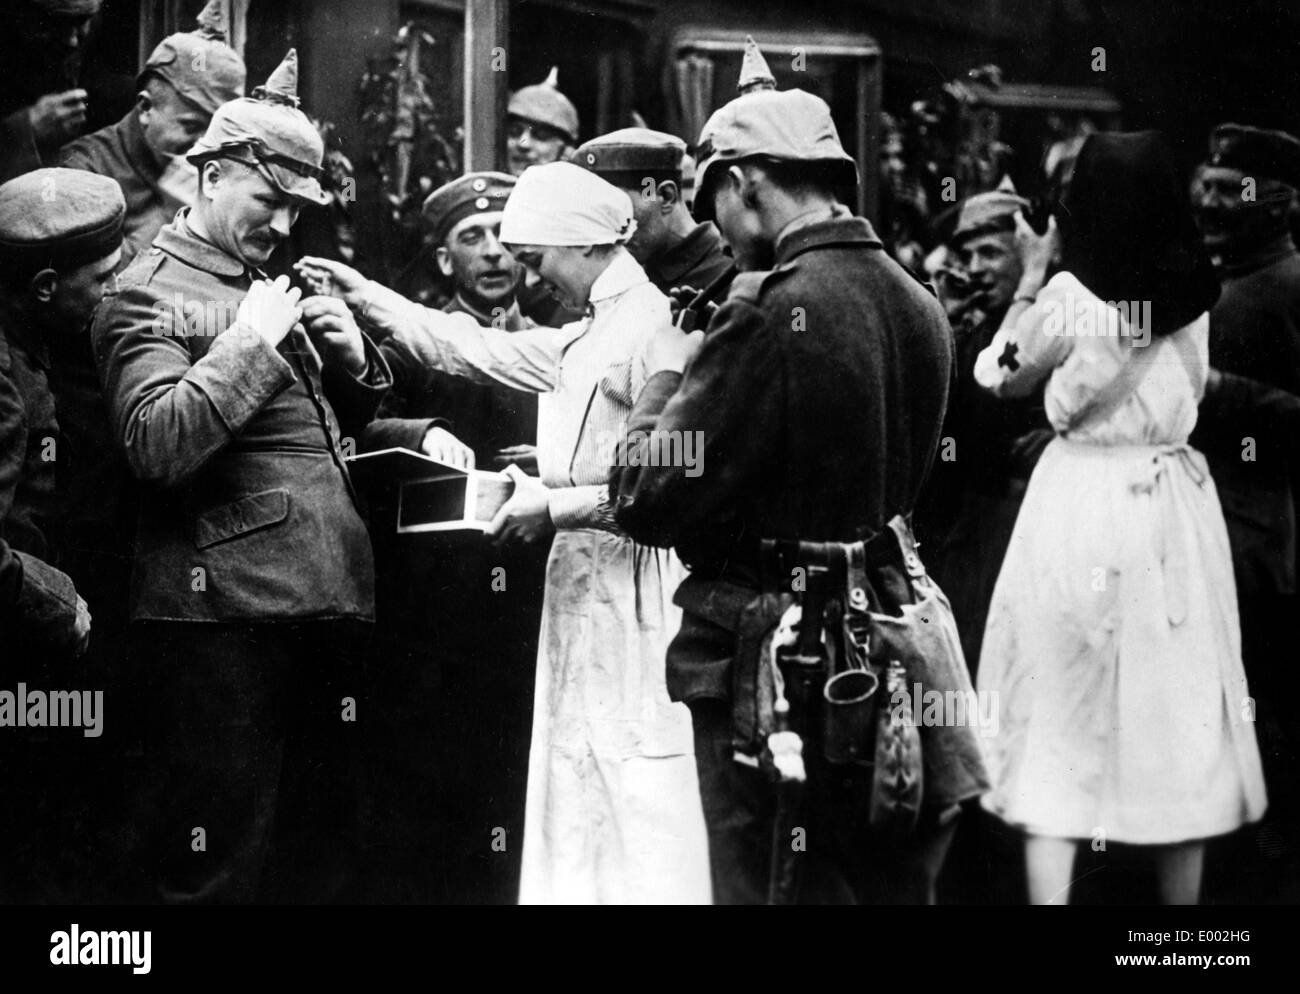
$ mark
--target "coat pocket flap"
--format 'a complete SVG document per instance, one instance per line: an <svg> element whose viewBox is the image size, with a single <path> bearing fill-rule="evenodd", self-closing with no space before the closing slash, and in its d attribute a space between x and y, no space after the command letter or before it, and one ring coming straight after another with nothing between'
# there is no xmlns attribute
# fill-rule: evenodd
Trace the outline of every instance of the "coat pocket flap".
<svg viewBox="0 0 1300 994"><path fill-rule="evenodd" d="M276 524L287 518L289 511L289 497L287 489L275 489L247 496L209 511L198 517L195 526L195 546L202 549L232 538Z"/></svg>

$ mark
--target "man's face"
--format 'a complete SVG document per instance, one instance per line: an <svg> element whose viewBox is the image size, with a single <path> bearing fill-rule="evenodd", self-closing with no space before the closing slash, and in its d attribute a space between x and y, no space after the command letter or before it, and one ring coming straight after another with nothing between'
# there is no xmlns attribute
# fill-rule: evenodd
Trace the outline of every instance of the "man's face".
<svg viewBox="0 0 1300 994"><path fill-rule="evenodd" d="M204 201L204 215L210 237L218 247L252 267L262 267L277 247L287 238L300 210L298 201L282 193L254 168L230 159L203 165L200 199Z"/></svg>
<svg viewBox="0 0 1300 994"><path fill-rule="evenodd" d="M602 268L595 255L584 252L583 246L508 245L508 249L524 268L526 285L530 288L539 284L567 308L580 311L587 305L591 287Z"/></svg>
<svg viewBox="0 0 1300 994"><path fill-rule="evenodd" d="M893 186L902 182L906 169L904 158L904 148L901 136L896 132L889 132L882 143L880 154L880 169L882 182L888 186Z"/></svg>
<svg viewBox="0 0 1300 994"><path fill-rule="evenodd" d="M101 301L121 257L121 249L117 248L109 255L98 260L64 272L60 272L52 295L45 309L51 326L65 332L80 332L90 320L96 308Z"/></svg>
<svg viewBox="0 0 1300 994"><path fill-rule="evenodd" d="M774 243L763 235L760 213L756 208L745 203L742 186L743 176L740 167L732 166L717 175L710 175L709 182L713 195L714 219L724 241L730 249L740 271L758 271L770 269L774 262Z"/></svg>
<svg viewBox="0 0 1300 994"><path fill-rule="evenodd" d="M980 296L973 302L988 312L998 312L1009 306L1023 273L1023 268L1015 246L1013 232L995 232L969 238L958 247L956 255L961 268L968 275L970 292Z"/></svg>
<svg viewBox="0 0 1300 994"><path fill-rule="evenodd" d="M512 175L519 176L530 166L560 161L569 146L567 138L555 129L543 124L512 116L508 119L507 134L507 154L508 170Z"/></svg>
<svg viewBox="0 0 1300 994"><path fill-rule="evenodd" d="M664 238L666 204L661 195L663 184L650 189L648 196L645 186L619 186L631 199L636 230L625 246L638 263L644 264L655 256L661 247Z"/></svg>
<svg viewBox="0 0 1300 994"><path fill-rule="evenodd" d="M524 269L498 241L502 215L500 211L470 215L456 224L437 251L437 261L442 274L452 278L458 291L463 294L473 303L483 305L485 310L497 306L509 307L513 302Z"/></svg>
<svg viewBox="0 0 1300 994"><path fill-rule="evenodd" d="M186 100L166 81L153 79L137 99L138 116L146 143L158 157L174 156L188 151L207 129L211 116Z"/></svg>
<svg viewBox="0 0 1300 994"><path fill-rule="evenodd" d="M1250 201L1243 196L1250 186L1244 182L1246 174L1239 170L1214 166L1201 166L1193 183L1192 204L1198 226L1207 250L1211 255L1235 254L1266 241L1277 233L1278 223L1268 208L1256 200ZM1262 200L1263 190L1255 189L1253 195Z"/></svg>

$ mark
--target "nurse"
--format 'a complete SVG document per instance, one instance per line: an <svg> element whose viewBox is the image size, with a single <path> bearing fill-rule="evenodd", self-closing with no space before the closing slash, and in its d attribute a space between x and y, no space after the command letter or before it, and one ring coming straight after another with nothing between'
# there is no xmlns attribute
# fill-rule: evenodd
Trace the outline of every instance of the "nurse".
<svg viewBox="0 0 1300 994"><path fill-rule="evenodd" d="M555 534L548 566L539 650L524 842L520 903L706 903L711 899L706 837L694 761L692 728L688 709L670 700L665 687L665 651L681 619L670 599L684 572L671 551L637 546L615 524L606 481L633 404L649 376L648 351L656 329L670 322L670 304L624 247L636 228L629 196L578 165L553 163L534 167L522 175L505 208L499 239L525 267L529 284L542 286L585 317L563 327L507 331L479 326L470 316L426 309L332 261L307 257L297 264L305 279L341 296L363 322L421 363L480 382L495 383L539 393L538 456L541 480L516 474L516 492L494 521L494 534L505 540L537 541Z"/></svg>

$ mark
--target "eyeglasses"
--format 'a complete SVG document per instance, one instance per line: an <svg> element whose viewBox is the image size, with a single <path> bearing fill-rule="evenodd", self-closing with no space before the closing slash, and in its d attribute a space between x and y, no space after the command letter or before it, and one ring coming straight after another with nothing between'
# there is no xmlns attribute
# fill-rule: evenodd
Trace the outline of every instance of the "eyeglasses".
<svg viewBox="0 0 1300 994"><path fill-rule="evenodd" d="M553 142L566 140L562 133L548 126L519 119L513 119L508 123L507 134L511 140L520 140L526 136L531 140L542 142Z"/></svg>

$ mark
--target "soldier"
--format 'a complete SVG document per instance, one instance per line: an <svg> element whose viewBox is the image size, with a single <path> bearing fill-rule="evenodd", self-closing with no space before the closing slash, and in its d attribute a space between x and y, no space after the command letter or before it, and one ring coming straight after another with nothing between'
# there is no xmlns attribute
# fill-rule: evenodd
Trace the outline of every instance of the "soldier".
<svg viewBox="0 0 1300 994"><path fill-rule="evenodd" d="M1002 188L968 198L960 207L955 227L947 247L968 277L964 299L954 322L955 377L949 397L940 450L917 510L916 532L926 551L925 564L951 600L968 666L975 675L989 602L1036 456L1053 436L1042 405L1042 388L1026 399L1000 400L978 386L973 379L974 361L995 335L1012 302L1023 271L1014 241L1014 216L1030 207L1013 189Z"/></svg>
<svg viewBox="0 0 1300 994"><path fill-rule="evenodd" d="M180 160L184 170L174 170L175 156L188 150L204 132L218 106L243 94L246 69L238 55L224 44L218 0L212 0L199 16L199 31L170 35L155 48L138 80L137 104L121 121L70 143L61 150L60 164L109 177L120 186L127 205L120 272L193 197L194 167ZM82 334L62 336L52 349L52 384L69 451L60 466L63 511L60 516L66 567L96 605L99 623L93 654L106 676L116 677L128 615L127 605L137 494L126 462L114 441L87 329ZM164 178L173 172L190 178L188 194L169 187Z"/></svg>
<svg viewBox="0 0 1300 994"><path fill-rule="evenodd" d="M673 599L683 608L682 628L667 652L668 693L691 707L702 797L708 823L715 901L759 904L769 895L769 866L779 809L766 773L735 760L732 714L743 715L747 700L731 691L741 617L762 591L759 538L849 542L869 536L894 536L885 523L911 510L938 444L951 366L950 334L941 306L887 255L870 225L835 200L834 188L857 181L855 163L842 149L826 103L801 90L744 93L713 115L701 135L697 216L714 217L742 272L703 333L662 328L647 362L650 378L635 405L610 482L617 520L638 543L673 546L692 571ZM956 804L986 788L977 767L937 758L926 766L925 801L916 833L902 846L869 835L834 781L809 782L806 851L795 858L807 865L800 901L933 901L934 883L955 827ZM699 439L698 471L645 449L652 437L683 437L689 432Z"/></svg>
<svg viewBox="0 0 1300 994"><path fill-rule="evenodd" d="M1300 866L1300 803L1294 785L1294 764L1300 756L1300 725L1292 703L1298 690L1294 667L1296 594L1295 454L1287 431L1274 418L1262 416L1251 393L1236 404L1214 389L1217 378L1212 376L1191 443L1206 455L1220 497L1232 549L1241 624L1243 659L1250 688L1258 704L1257 724L1271 808L1264 821L1254 830L1261 854L1275 865ZM1192 198L1198 224L1221 280L1222 293L1210 313L1210 366L1226 381L1239 376L1300 395L1300 257L1289 230L1300 185L1300 142L1290 134L1228 123L1211 132L1209 155L1199 171ZM1261 884L1273 889L1295 872L1261 866Z"/></svg>
<svg viewBox="0 0 1300 994"><path fill-rule="evenodd" d="M571 159L626 192L633 201L637 229L627 248L661 292L680 287L706 288L725 273L735 271L713 222L695 223L684 201L681 170L686 144L672 135L643 128L626 128L589 141L580 146Z"/></svg>
<svg viewBox="0 0 1300 994"><path fill-rule="evenodd" d="M127 202L126 235L121 268L125 268L139 251L149 246L158 232L190 198L177 199L178 189L160 185L173 158L185 152L201 137L218 107L244 94L246 72L242 59L227 45L219 0L211 0L199 16L197 31L169 35L151 53L138 79L136 105L121 121L70 143L60 151L60 164L108 176L119 183Z"/></svg>
<svg viewBox="0 0 1300 994"><path fill-rule="evenodd" d="M394 535L391 508L377 507L373 516L378 578L375 693L386 719L378 732L377 800L392 859L381 869L379 898L441 903L513 903L517 897L522 830L530 713L547 544L496 549L485 543L452 543L438 536ZM427 367L388 339L380 347L393 375L393 387L360 440L363 450L405 446L454 464L501 468L514 462L536 477L537 396L499 384L481 384ZM491 172L468 174L432 192L422 210L436 245L436 265L455 291L444 312L468 314L481 324L514 332L533 326L520 313L515 299L524 271L498 240L503 210L515 183L513 176ZM488 651L483 632L507 630L515 634ZM506 829L506 851L493 851L488 842L493 828Z"/></svg>
<svg viewBox="0 0 1300 994"><path fill-rule="evenodd" d="M529 166L563 160L577 142L579 123L577 112L571 101L558 89L558 68L553 66L543 83L522 87L511 95L507 108L507 164L509 173L517 177Z"/></svg>
<svg viewBox="0 0 1300 994"><path fill-rule="evenodd" d="M544 83L523 87L511 95L507 109L507 169L516 178L531 166L565 160L576 144L579 125L576 109L566 96L558 90L558 68L552 67ZM522 314L542 326L557 327L582 319L581 313L563 305L542 287L525 285L519 288L518 299Z"/></svg>
<svg viewBox="0 0 1300 994"><path fill-rule="evenodd" d="M116 437L143 489L131 597L141 665L135 696L147 703L157 796L142 798L141 815L155 830L146 843L154 900L178 903L270 900L335 901L350 884L359 843L354 734L361 699L360 665L374 611L371 545L345 467L343 437L357 438L390 385L386 365L340 301L300 297L284 276L270 283L260 269L289 232L302 205L328 201L320 185L323 142L297 102L297 54L292 50L264 87L222 107L188 157L200 170L197 197L126 270L96 316L92 334Z"/></svg>
<svg viewBox="0 0 1300 994"><path fill-rule="evenodd" d="M39 169L0 186L0 637L5 685L71 690L68 658L84 651L90 634L90 612L68 576L56 568L50 528L55 517L56 468L62 443L47 379L50 341L82 329L100 300L120 255L124 202L111 180L62 169ZM72 844L65 830L85 822L75 816L84 769L96 761L98 743L77 732L45 733L43 729L5 730L6 798L0 818L0 901L69 900L70 876L86 869L81 846ZM11 713L3 724L16 724Z"/></svg>
<svg viewBox="0 0 1300 994"><path fill-rule="evenodd" d="M102 0L18 0L9 13L12 19L0 43L0 63L5 66L5 79L0 91L0 182L52 162L59 147L80 133L85 124L87 92L78 86L82 56Z"/></svg>

